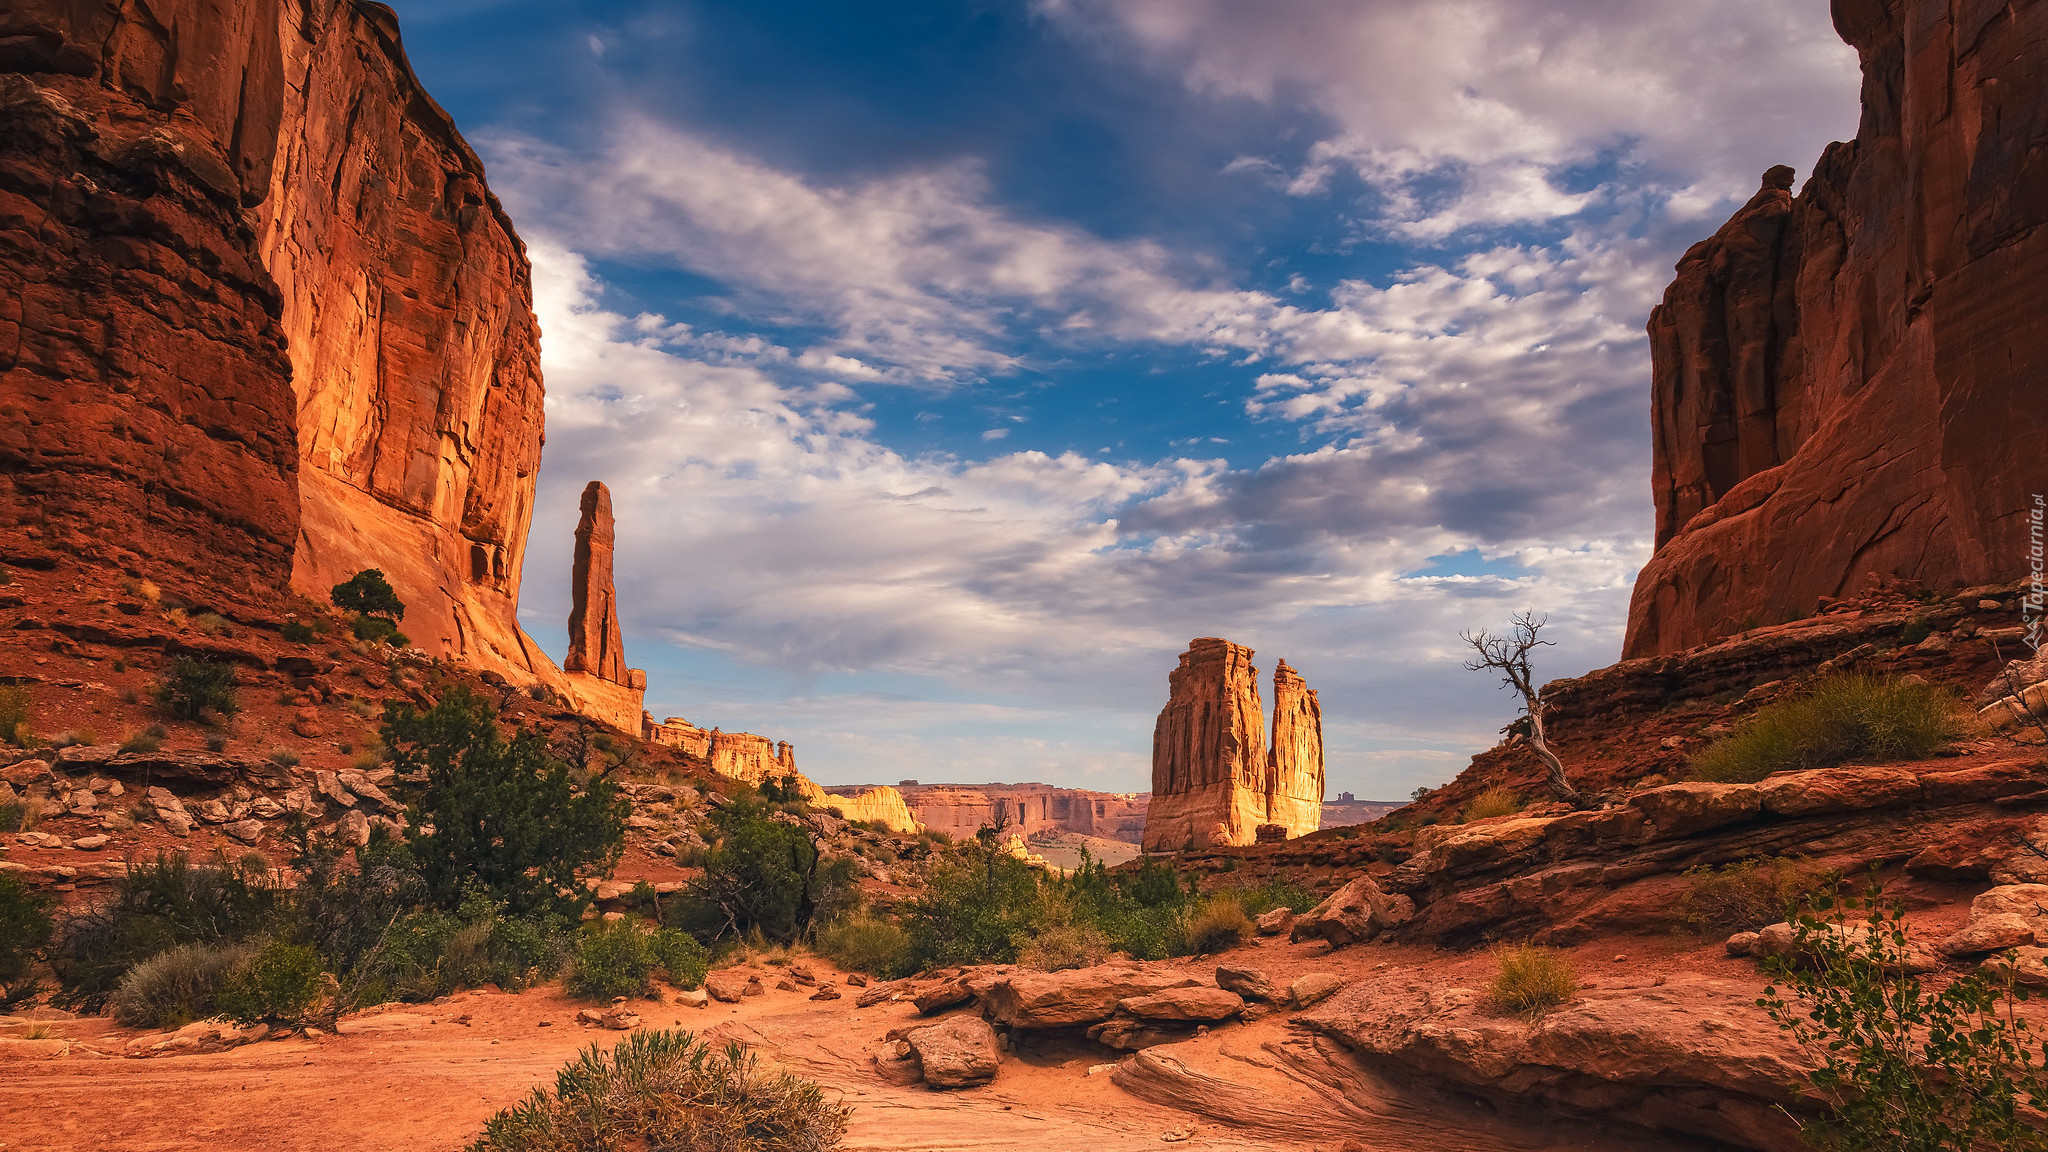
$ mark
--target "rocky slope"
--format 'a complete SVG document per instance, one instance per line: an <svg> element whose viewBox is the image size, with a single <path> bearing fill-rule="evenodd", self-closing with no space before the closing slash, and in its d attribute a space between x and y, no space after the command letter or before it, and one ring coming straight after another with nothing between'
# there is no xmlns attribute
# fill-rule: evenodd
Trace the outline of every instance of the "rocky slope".
<svg viewBox="0 0 2048 1152"><path fill-rule="evenodd" d="M1693 246L1651 320L1657 553L1637 578L1624 654L1633 657L1667 653L1811 612L1817 599L1857 593L1872 576L1891 574L1943 587L2016 579L2027 573L2030 515L2043 485L2023 446L2048 434L2048 412L2028 400L2048 361L2048 319L2033 303L2048 292L2048 75L2048 7L1927 0L1834 0L1835 25L1862 60L1863 113L1856 140L1831 145L1796 196L1790 168L1772 168L1756 196L1713 237Z"/></svg>

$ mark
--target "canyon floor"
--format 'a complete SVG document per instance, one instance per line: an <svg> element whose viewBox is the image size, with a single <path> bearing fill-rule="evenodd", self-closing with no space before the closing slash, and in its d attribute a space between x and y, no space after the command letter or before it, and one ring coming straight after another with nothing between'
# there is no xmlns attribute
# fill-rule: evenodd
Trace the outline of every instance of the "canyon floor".
<svg viewBox="0 0 2048 1152"><path fill-rule="evenodd" d="M642 1002L643 1027L683 1027L713 1038L733 1038L839 1094L853 1108L847 1149L997 1149L1039 1152L1152 1148L1406 1152L1634 1152L1690 1145L1573 1120L1505 1117L1487 1107L1382 1082L1283 1011L1145 1051L1149 1071L1168 1070L1183 1108L1149 1102L1118 1084L1141 1060L1075 1041L1004 1056L999 1078L986 1087L949 1091L892 1082L874 1058L889 1031L920 1018L908 1002L857 1008L853 997L817 1003L803 993L773 992L704 1009ZM544 1083L583 1046L613 1044L622 1034L577 1025L578 1004L553 986L516 994L474 990L433 1005L392 1005L344 1019L340 1035L263 1041L218 1052L136 1058L125 1053L163 1039L100 1019L13 1018L0 1027L0 1147L10 1152L125 1152L458 1149L477 1137L486 1118ZM1321 944L1263 940L1227 954L1284 978L1318 970L1379 987L1480 985L1492 970L1487 955L1372 945L1327 954ZM1753 967L1674 940L1629 941L1627 956L1605 941L1577 949L1588 1001L1625 1000L1659 982L1656 971L1724 969L1729 978L1755 983ZM1214 967L1214 959L1171 962L1194 971ZM1136 1086L1156 1099L1158 1085Z"/></svg>

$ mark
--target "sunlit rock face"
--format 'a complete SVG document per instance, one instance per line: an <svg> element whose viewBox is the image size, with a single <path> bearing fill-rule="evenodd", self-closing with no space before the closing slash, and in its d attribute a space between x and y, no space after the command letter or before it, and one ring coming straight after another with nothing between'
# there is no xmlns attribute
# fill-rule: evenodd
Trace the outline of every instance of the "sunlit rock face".
<svg viewBox="0 0 2048 1152"><path fill-rule="evenodd" d="M1836 0L1835 27L1862 59L1863 114L1856 140L1830 146L1795 196L1791 169L1772 168L1758 193L1720 231L1688 251L1650 324L1657 551L1636 582L1624 655L1658 655L1811 613L1820 597L1843 597L1891 574L1940 588L2012 580L2027 574L2031 500L2047 489L2032 449L2048 432L2048 410L2037 401L2048 358L2048 239L2048 162L2041 151L2048 116L2041 48L2048 40L2048 7L1907 0Z"/></svg>
<svg viewBox="0 0 2048 1152"><path fill-rule="evenodd" d="M1156 722L1153 749L1153 783L1143 842L1146 850L1167 851L1183 848L1254 843L1261 825L1278 826L1287 837L1318 828L1324 781L1319 702L1299 676L1283 662L1276 674L1274 739L1269 747L1252 650L1219 638L1197 638L1169 677L1169 699Z"/></svg>
<svg viewBox="0 0 2048 1152"><path fill-rule="evenodd" d="M410 70L391 10L362 0L287 0L274 10L282 63L282 126L260 217L260 256L282 295L282 318L296 394L303 516L293 582L313 596L365 566L382 568L408 606L405 628L413 641L434 653L461 654L480 667L551 678L553 667L518 627L515 614L543 437L539 337L524 246L484 180L484 166Z"/></svg>
<svg viewBox="0 0 2048 1152"><path fill-rule="evenodd" d="M49 548L127 570L205 604L274 604L285 588L300 522L294 401L277 291L260 263L247 209L267 195L281 116L283 80L275 4L250 0L227 9L187 0L141 6L22 0L0 7L0 423L0 535L19 549Z"/></svg>

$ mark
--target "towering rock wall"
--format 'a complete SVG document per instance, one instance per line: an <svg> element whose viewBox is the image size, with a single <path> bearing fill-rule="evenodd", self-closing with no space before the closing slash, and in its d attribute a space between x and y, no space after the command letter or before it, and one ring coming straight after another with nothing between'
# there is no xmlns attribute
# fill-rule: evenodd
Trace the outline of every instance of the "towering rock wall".
<svg viewBox="0 0 2048 1152"><path fill-rule="evenodd" d="M285 586L300 518L293 399L277 292L262 267L244 210L266 196L281 113L282 73L274 2L251 0L226 8L199 0L159 0L148 5L62 0L16 0L0 8L0 534L14 547L48 546L125 568L206 604L274 604Z"/></svg>
<svg viewBox="0 0 2048 1152"><path fill-rule="evenodd" d="M518 629L514 615L542 435L538 340L523 246L483 182L483 167L408 68L390 9L362 0L22 0L0 8L0 432L0 520L23 536L114 561L203 602L277 599L288 583L317 598L360 568L382 568L408 606L406 629L419 645L493 669L554 681L553 665Z"/></svg>
<svg viewBox="0 0 2048 1152"><path fill-rule="evenodd" d="M1152 794L1145 821L1144 848L1154 851L1253 843L1260 825L1278 824L1292 837L1318 828L1324 780L1319 702L1294 671L1282 662L1275 678L1275 729L1268 747L1252 650L1214 637L1193 640L1169 679L1169 699L1154 727Z"/></svg>
<svg viewBox="0 0 2048 1152"><path fill-rule="evenodd" d="M1283 826L1291 838L1320 828L1326 779L1319 697L1284 660L1277 662L1274 674L1274 713L1267 782L1265 823Z"/></svg>
<svg viewBox="0 0 2048 1152"><path fill-rule="evenodd" d="M260 215L262 261L278 286L297 399L302 519L293 582L313 597L363 567L381 567L408 606L407 632L428 651L464 655L479 666L551 678L553 667L518 627L515 615L542 440L542 384L528 260L511 222L485 184L483 165L410 70L392 11L368 0L285 0L274 9L283 62L283 128Z"/></svg>
<svg viewBox="0 0 2048 1152"><path fill-rule="evenodd" d="M1820 598L1852 595L1877 576L1895 575L1941 588L2014 579L2027 575L2031 502L2048 484L2033 447L2048 433L2048 409L2036 400L2048 352L2048 142L2048 5L1977 0L1835 0L1835 27L1861 58L1863 115L1855 141L1830 145L1796 197L1790 169L1773 168L1759 193L1714 236L1689 250L1651 323L1657 551L1637 579L1624 651L1630 657L1671 653L1752 627L1806 616Z"/></svg>

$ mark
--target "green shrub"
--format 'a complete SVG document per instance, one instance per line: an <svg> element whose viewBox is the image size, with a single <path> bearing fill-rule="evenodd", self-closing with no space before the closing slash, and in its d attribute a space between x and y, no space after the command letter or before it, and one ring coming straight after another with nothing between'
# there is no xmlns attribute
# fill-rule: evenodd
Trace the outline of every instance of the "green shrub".
<svg viewBox="0 0 2048 1152"><path fill-rule="evenodd" d="M1320 897L1292 881L1276 876L1257 886L1242 890L1238 896L1247 915L1256 916L1280 907L1286 907L1298 913L1306 912L1320 903Z"/></svg>
<svg viewBox="0 0 2048 1152"><path fill-rule="evenodd" d="M863 912L837 919L817 932L814 943L817 949L844 970L891 978L907 975L909 971L910 937L898 923Z"/></svg>
<svg viewBox="0 0 2048 1152"><path fill-rule="evenodd" d="M691 1152L822 1152L839 1147L851 1110L829 1101L818 1086L784 1072L765 1070L735 1041L719 1052L682 1031L652 1030L631 1034L607 1054L594 1044L557 1075L553 1092L538 1087L527 1100L493 1116L468 1152L604 1152L611 1149L654 1148Z"/></svg>
<svg viewBox="0 0 2048 1152"><path fill-rule="evenodd" d="M288 621L283 624L281 631L283 640L290 643L305 644L315 642L317 635L315 629L304 623L297 621Z"/></svg>
<svg viewBox="0 0 2048 1152"><path fill-rule="evenodd" d="M998 852L991 852L963 862L950 862L934 870L921 894L903 914L910 945L910 967L919 970L957 964L1014 962L1027 934L1039 926L1044 912L1039 873L1022 861Z"/></svg>
<svg viewBox="0 0 2048 1152"><path fill-rule="evenodd" d="M349 579L332 587L330 597L332 604L345 611L394 621L404 618L405 606L379 569L367 569L357 573Z"/></svg>
<svg viewBox="0 0 2048 1152"><path fill-rule="evenodd" d="M1932 632L1930 621L1924 617L1915 616L1902 627L1900 639L1902 644L1908 646L1916 645L1925 640Z"/></svg>
<svg viewBox="0 0 2048 1152"><path fill-rule="evenodd" d="M409 644L409 639L392 621L376 616L363 615L355 618L351 623L351 632L356 639L368 643L383 643L395 648L403 648Z"/></svg>
<svg viewBox="0 0 2048 1152"><path fill-rule="evenodd" d="M508 741L500 731L494 706L458 685L425 713L401 705L390 708L380 736L391 753L390 764L399 774L423 773L426 781L408 815L413 828L433 827L432 835L415 835L409 842L410 855L431 899L446 909L457 906L474 884L517 915L546 910L572 918L585 903L580 875L589 870L606 871L622 851L627 805L610 779L596 778L579 783L571 764L551 752L544 737L521 727ZM571 898L557 895L562 890L580 894Z"/></svg>
<svg viewBox="0 0 2048 1152"><path fill-rule="evenodd" d="M224 717L239 712L238 694L235 687L236 671L233 664L192 657L175 657L168 664L163 678L153 689L157 703L175 718L196 722L209 713Z"/></svg>
<svg viewBox="0 0 2048 1152"><path fill-rule="evenodd" d="M1793 858L1756 856L1717 867L1700 865L1683 873L1685 886L1677 907L1677 922L1694 933L1710 937L1757 930L1769 924L1785 920L1793 907L1823 883L1821 874L1806 862Z"/></svg>
<svg viewBox="0 0 2048 1152"><path fill-rule="evenodd" d="M648 937L633 920L620 920L591 926L580 935L576 955L565 982L565 988L572 996L606 1002L614 997L644 994L652 988L648 978L656 965Z"/></svg>
<svg viewBox="0 0 2048 1152"><path fill-rule="evenodd" d="M297 751L288 747L280 746L272 749L267 758L273 763L286 768L294 767L301 762L301 756Z"/></svg>
<svg viewBox="0 0 2048 1152"><path fill-rule="evenodd" d="M18 686L0 686L0 740L21 747L28 747L34 740L32 727L33 717L32 701L27 688Z"/></svg>
<svg viewBox="0 0 2048 1152"><path fill-rule="evenodd" d="M253 955L254 949L246 944L193 943L176 946L137 962L123 973L111 995L115 1020L127 1027L172 1029L216 1014L218 996L235 969Z"/></svg>
<svg viewBox="0 0 2048 1152"><path fill-rule="evenodd" d="M1500 787L1491 787L1482 791L1466 804L1461 814L1462 821L1467 822L1489 818L1513 815L1522 811L1525 806L1524 801L1511 790Z"/></svg>
<svg viewBox="0 0 2048 1152"><path fill-rule="evenodd" d="M31 976L35 960L50 938L53 928L52 910L56 902L53 897L30 888L23 880L11 874L0 873L0 1011L9 1010L37 994L41 987Z"/></svg>
<svg viewBox="0 0 2048 1152"><path fill-rule="evenodd" d="M321 1001L323 968L321 958L313 949L280 939L271 941L230 971L214 999L220 1012L245 1025L261 1022L293 1024L302 1020Z"/></svg>
<svg viewBox="0 0 2048 1152"><path fill-rule="evenodd" d="M1094 966L1105 962L1114 945L1105 932L1092 924L1067 923L1047 926L1033 932L1018 953L1018 964L1047 971L1057 971Z"/></svg>
<svg viewBox="0 0 2048 1152"><path fill-rule="evenodd" d="M229 631L227 621L220 615L210 612L206 612L194 617L191 622L192 627L204 635L213 636L223 635Z"/></svg>
<svg viewBox="0 0 2048 1152"><path fill-rule="evenodd" d="M757 929L778 942L792 943L847 909L856 897L854 862L849 858L828 859L820 852L808 827L774 820L770 809L743 797L712 814L717 839L702 856L702 873L692 885L690 899L682 902L683 919L707 935L723 935Z"/></svg>
<svg viewBox="0 0 2048 1152"><path fill-rule="evenodd" d="M38 821L40 809L36 802L23 799L0 802L0 833L16 833L30 831Z"/></svg>
<svg viewBox="0 0 2048 1152"><path fill-rule="evenodd" d="M1508 1011L1531 1017L1547 1008L1569 1003L1580 987L1575 966L1569 957L1548 948L1526 944L1495 948L1493 954L1500 969L1488 988L1496 1004Z"/></svg>
<svg viewBox="0 0 2048 1152"><path fill-rule="evenodd" d="M278 911L279 897L265 870L217 853L209 863L193 865L185 853L161 852L153 862L133 867L104 900L65 917L58 925L47 957L60 982L59 1003L97 1011L133 966L148 958L184 944L225 945L263 933Z"/></svg>
<svg viewBox="0 0 2048 1152"><path fill-rule="evenodd" d="M1957 698L1946 689L1903 679L1854 675L1829 678L1804 696L1768 705L1742 723L1735 731L1692 758L1693 773L1698 779L1717 782L1756 782L1776 772L1824 768L1856 761L1906 760L1926 757L1960 733Z"/></svg>
<svg viewBox="0 0 2048 1152"><path fill-rule="evenodd" d="M710 954L702 944L687 932L672 928L662 928L653 933L649 940L650 954L656 969L663 973L671 984L685 990L692 990L701 986L710 969Z"/></svg>
<svg viewBox="0 0 2048 1152"><path fill-rule="evenodd" d="M2007 975L1971 973L1934 992L1905 972L1909 945L1903 913L1872 894L1866 900L1819 897L1793 918L1795 965L1782 956L1767 961L1773 983L1758 1002L1781 1029L1807 1050L1815 1069L1808 1075L1826 1105L1825 1116L1807 1131L1819 1146L1850 1152L1976 1152L1987 1149L2015 1152L2048 1148L2048 1137L2025 1107L2048 1105L2048 1047L2029 1020L2014 1010L2030 993Z"/></svg>

